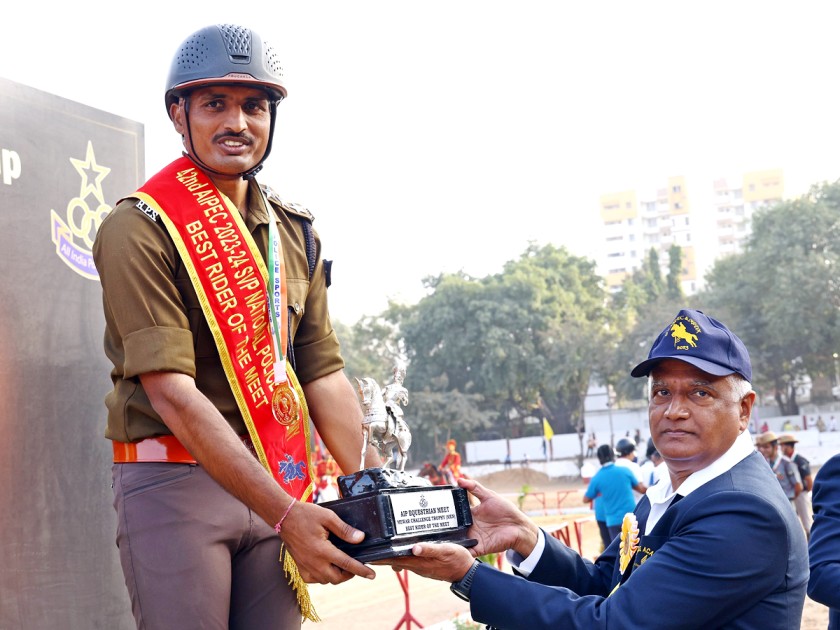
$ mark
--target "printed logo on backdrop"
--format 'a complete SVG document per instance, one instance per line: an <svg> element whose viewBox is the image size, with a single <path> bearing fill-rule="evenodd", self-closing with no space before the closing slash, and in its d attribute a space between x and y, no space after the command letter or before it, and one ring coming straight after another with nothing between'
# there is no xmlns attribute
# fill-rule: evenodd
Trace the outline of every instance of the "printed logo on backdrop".
<svg viewBox="0 0 840 630"><path fill-rule="evenodd" d="M103 181L112 170L97 163L92 141L88 141L85 159L68 158L80 179L79 195L68 200L63 216L51 208L51 228L52 240L56 247L56 253L75 273L92 280L99 280L92 256L92 246L97 231L102 221L112 208L105 203L102 185Z"/></svg>

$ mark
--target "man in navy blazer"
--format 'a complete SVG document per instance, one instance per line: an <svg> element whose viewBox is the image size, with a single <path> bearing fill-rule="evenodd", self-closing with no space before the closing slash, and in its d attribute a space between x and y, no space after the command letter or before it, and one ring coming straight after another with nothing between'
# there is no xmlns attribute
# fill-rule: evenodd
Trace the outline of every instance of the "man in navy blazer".
<svg viewBox="0 0 840 630"><path fill-rule="evenodd" d="M719 322L696 310L682 310L657 338L647 358L630 372L634 377L649 376L649 418L651 435L670 472L646 493L632 514L625 517L622 533L593 563L544 533L509 502L470 479L460 483L482 502L474 508L471 535L480 542L471 551L453 544L416 544L412 557L397 560L400 565L427 576L452 582L452 591L471 602L472 619L499 628L669 628L737 628L792 629L800 626L808 575L806 538L788 501L762 456L755 451L747 429L755 396L750 384L752 375L749 354L741 341ZM518 575L506 574L472 558L476 555L505 550Z"/></svg>
<svg viewBox="0 0 840 630"><path fill-rule="evenodd" d="M808 586L808 595L814 600L830 607L829 616L829 630L840 630L840 455L834 455L819 470L814 480L812 499L814 515L809 546L810 568L810 578Z"/></svg>

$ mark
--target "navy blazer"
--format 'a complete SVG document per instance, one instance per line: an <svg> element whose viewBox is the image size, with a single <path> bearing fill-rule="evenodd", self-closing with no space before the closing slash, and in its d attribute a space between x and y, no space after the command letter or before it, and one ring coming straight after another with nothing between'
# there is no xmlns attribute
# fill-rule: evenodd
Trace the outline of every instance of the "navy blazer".
<svg viewBox="0 0 840 630"><path fill-rule="evenodd" d="M814 600L830 607L829 616L829 630L840 630L840 455L835 455L820 468L814 480L812 499L814 514L809 549L811 574L808 586L808 595Z"/></svg>
<svg viewBox="0 0 840 630"><path fill-rule="evenodd" d="M648 536L643 535L651 504L645 496L636 508L641 541L628 579L612 592L619 581L618 562L620 540L616 538L594 564L553 538L546 535L546 549L528 580L481 565L476 572L471 591L472 619L499 628L662 629L697 628L799 629L808 579L807 546L804 533L793 509L764 458L755 451L729 470L670 506Z"/></svg>

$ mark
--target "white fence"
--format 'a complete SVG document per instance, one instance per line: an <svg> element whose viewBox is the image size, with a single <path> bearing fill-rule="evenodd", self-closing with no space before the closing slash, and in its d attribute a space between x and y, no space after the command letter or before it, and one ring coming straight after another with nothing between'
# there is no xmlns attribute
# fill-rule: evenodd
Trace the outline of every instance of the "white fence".
<svg viewBox="0 0 840 630"><path fill-rule="evenodd" d="M503 468L510 443L511 466L526 466L543 471L551 477L564 477L579 476L580 472L574 461L581 452L577 434L563 434L554 436L544 452L542 437L530 437L507 440L478 441L465 443L465 471L472 476L480 476ZM820 432L814 428L809 430L790 431L799 441L796 450L809 459L813 467L819 467L826 459L840 452L840 431ZM592 427L589 432L594 430L599 444L610 443L609 427ZM770 430L780 433L785 419L767 419ZM621 424L622 432L615 432L615 441L629 431L632 436L636 427L630 429ZM591 465L598 461L593 456L584 460ZM644 443L637 454L644 458ZM643 440L647 440L649 434L642 432ZM584 454L586 454L586 436L584 436Z"/></svg>

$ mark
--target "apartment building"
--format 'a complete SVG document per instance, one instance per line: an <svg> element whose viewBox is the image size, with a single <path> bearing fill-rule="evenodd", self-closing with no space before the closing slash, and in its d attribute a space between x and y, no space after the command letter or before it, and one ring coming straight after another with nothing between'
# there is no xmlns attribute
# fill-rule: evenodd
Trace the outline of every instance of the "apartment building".
<svg viewBox="0 0 840 630"><path fill-rule="evenodd" d="M758 209L783 199L784 181L782 170L776 169L746 173L739 177L723 177L709 181L695 179L690 182L683 176L668 177L663 186L647 190L630 190L602 195L600 199L600 215L603 227L603 246L599 269L610 291L617 291L626 277L641 266L652 247L657 251L663 276L667 275L669 267L669 250L672 245L679 245L682 255L681 283L685 294L692 294L702 287L704 273L718 257L741 251L751 229L751 218Z"/></svg>
<svg viewBox="0 0 840 630"><path fill-rule="evenodd" d="M718 178L714 183L714 195L716 235L718 250L716 255L721 256L740 252L751 232L751 221L755 212L761 208L783 199L784 189L784 181L782 169L750 172L740 177Z"/></svg>

